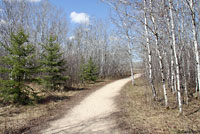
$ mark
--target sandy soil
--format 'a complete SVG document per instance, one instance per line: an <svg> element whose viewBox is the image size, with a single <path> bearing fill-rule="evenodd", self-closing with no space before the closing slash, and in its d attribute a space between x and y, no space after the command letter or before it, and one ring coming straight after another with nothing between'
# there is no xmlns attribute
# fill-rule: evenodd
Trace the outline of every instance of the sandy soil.
<svg viewBox="0 0 200 134"><path fill-rule="evenodd" d="M46 129L41 131L40 133L45 134L119 134L118 126L117 126L115 121L112 117L111 115L118 111L118 110L114 101L115 99L119 94L122 87L132 79L130 78L126 78L124 79L118 80L107 85L101 88L84 99L80 104L76 106L61 119L51 122L50 123L50 127ZM140 77L140 73L134 76L136 78Z"/></svg>

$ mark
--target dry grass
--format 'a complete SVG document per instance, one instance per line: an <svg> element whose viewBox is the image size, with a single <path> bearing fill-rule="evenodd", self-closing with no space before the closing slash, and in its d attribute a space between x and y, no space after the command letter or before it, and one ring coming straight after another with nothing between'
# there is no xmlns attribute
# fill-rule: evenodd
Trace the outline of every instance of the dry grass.
<svg viewBox="0 0 200 134"><path fill-rule="evenodd" d="M166 109L163 104L164 103L162 98L161 97L159 102L157 102L153 101L151 95L151 90L144 78L140 78L135 81L137 83L136 84L133 88L130 83L127 85L125 87L122 91L121 98L118 104L122 112L120 122L126 124L122 127L125 129L129 129L130 130L125 130L129 133L145 133L160 134L167 133L165 134L172 133L200 133L200 101L195 99L191 99L189 106L184 105L184 112L183 116L180 116L177 107L176 109L175 97L168 91L169 100L170 104L169 105L170 109ZM159 93L162 94L162 91Z"/></svg>
<svg viewBox="0 0 200 134"><path fill-rule="evenodd" d="M38 104L25 106L19 105L20 106L15 105L11 105L2 107L0 109L0 133L18 133L24 129L26 129L26 126L32 124L28 124L32 121L39 118L47 116L51 111L56 109L59 105L62 105L62 100L67 100L67 98L69 98L80 92L81 91L72 91L68 92L55 92L50 95L52 96L56 96L56 98L65 98L63 99L51 99L51 96L48 101L42 104ZM47 96L46 96L47 98L49 97Z"/></svg>
<svg viewBox="0 0 200 134"><path fill-rule="evenodd" d="M43 93L42 91L40 95L43 95L43 97L38 104L32 105L22 106L24 105L17 105L1 106L0 109L0 134L19 134L22 132L26 131L26 129L29 129L36 126L40 126L40 122L41 123L41 127L46 121L52 120L56 118L59 118L60 114L62 114L62 109L65 112L76 103L75 101L79 102L78 101L88 93L91 92L90 89L97 88L111 81L112 80L103 80L105 81L100 81L94 84L88 84L81 87L79 86L70 90L70 91L57 92L53 92ZM40 92L39 87L36 87L37 92ZM32 86L36 86L38 85L34 85Z"/></svg>

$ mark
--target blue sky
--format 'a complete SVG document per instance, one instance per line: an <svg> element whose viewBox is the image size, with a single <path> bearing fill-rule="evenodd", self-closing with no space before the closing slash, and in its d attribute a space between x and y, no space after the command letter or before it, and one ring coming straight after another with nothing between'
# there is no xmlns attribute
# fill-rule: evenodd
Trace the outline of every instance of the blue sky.
<svg viewBox="0 0 200 134"><path fill-rule="evenodd" d="M109 6L107 4L103 3L99 0L49 0L52 4L57 6L58 7L63 8L66 13L69 20L71 21L70 15L73 11L74 12L73 16L77 17L81 17L81 14L78 13L84 13L84 14L89 16L89 18L93 18L94 17L98 19L109 19ZM72 23L77 23L73 21Z"/></svg>
<svg viewBox="0 0 200 134"><path fill-rule="evenodd" d="M89 23L92 18L100 19L104 20L108 20L109 19L110 9L108 5L102 2L100 1L102 0L49 0L51 3L59 8L63 9L66 12L67 18L72 24L76 24L76 23L80 24L85 23ZM43 1L41 0L27 0L27 1L35 3ZM14 1L12 0L5 0L8 1ZM24 1L22 0L15 0L18 1Z"/></svg>

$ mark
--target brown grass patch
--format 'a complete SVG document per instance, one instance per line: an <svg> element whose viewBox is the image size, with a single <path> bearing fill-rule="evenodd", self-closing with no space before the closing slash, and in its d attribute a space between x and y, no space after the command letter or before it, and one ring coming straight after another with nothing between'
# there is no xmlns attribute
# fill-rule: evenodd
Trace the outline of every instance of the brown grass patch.
<svg viewBox="0 0 200 134"><path fill-rule="evenodd" d="M24 106L22 105L17 105L1 106L0 109L0 134L21 134L22 132L27 133L36 133L41 129L48 126L48 122L55 119L60 118L71 108L78 103L86 96L90 93L96 90L107 83L111 82L112 80L108 80L97 81L97 83L93 84L88 84L81 87L79 84L78 86L73 88L67 89L69 91L55 92L46 92L48 93L41 92L42 97L37 104ZM37 92L40 92L39 87L37 87Z"/></svg>
<svg viewBox="0 0 200 134"><path fill-rule="evenodd" d="M124 132L129 134L130 133L138 134L145 133L159 134L168 133L172 134L181 133L200 133L200 101L195 99L190 99L189 106L183 105L183 116L180 116L178 110L176 106L176 100L172 93L168 90L169 105L169 109L164 108L164 99L160 97L158 102L153 101L151 94L151 90L148 84L142 77L135 80L136 86L132 87L131 83L127 84L122 91L120 98L118 102L118 105L121 110L120 115L118 115L119 121ZM162 92L162 90L160 93L162 97Z"/></svg>

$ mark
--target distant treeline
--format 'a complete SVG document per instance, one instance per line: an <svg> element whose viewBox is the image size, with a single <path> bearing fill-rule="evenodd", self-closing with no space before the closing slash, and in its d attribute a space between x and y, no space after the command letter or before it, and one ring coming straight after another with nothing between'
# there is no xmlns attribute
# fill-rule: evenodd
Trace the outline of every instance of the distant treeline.
<svg viewBox="0 0 200 134"><path fill-rule="evenodd" d="M35 90L28 84L35 82L45 87L45 90L61 90L65 87L69 87L73 85L97 80L98 78L113 77L122 77L129 74L129 56L127 52L127 46L116 34L116 32L111 32L103 21L91 20L90 24L78 26L71 30L67 21L66 14L61 10L51 5L48 1L44 1L37 3L33 3L26 1L12 1L2 0L0 6L0 62L0 99L5 102L20 103L25 104L29 102L30 98L37 98L38 96L31 90ZM70 30L72 34L69 36Z"/></svg>

